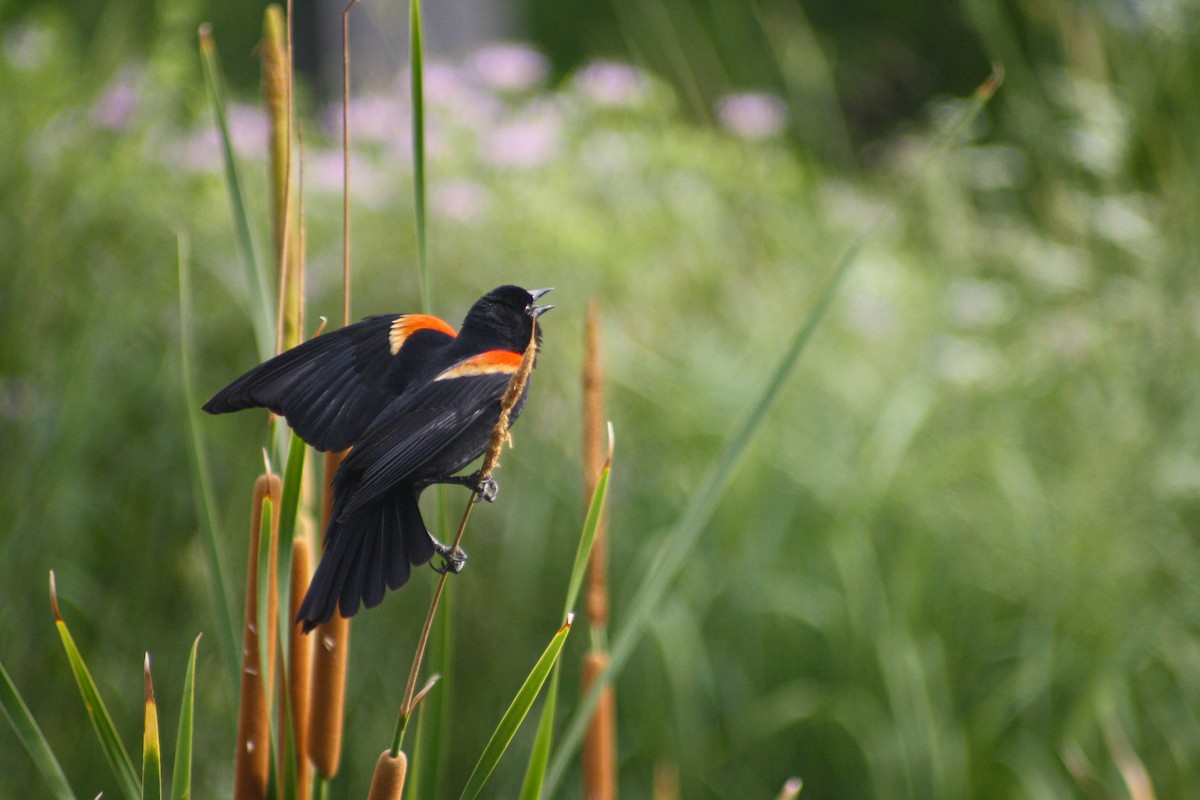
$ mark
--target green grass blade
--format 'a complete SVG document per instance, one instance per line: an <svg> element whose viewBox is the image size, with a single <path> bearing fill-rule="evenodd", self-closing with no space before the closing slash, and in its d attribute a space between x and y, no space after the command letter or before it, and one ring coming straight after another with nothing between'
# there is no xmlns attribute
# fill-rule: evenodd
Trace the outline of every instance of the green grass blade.
<svg viewBox="0 0 1200 800"><path fill-rule="evenodd" d="M553 738L553 725L556 712L560 668L557 662L552 673L520 795L523 800L536 800L540 797L548 766ZM607 464L598 476L581 535L567 591L564 615L570 616L581 587L604 506L611 467Z"/></svg>
<svg viewBox="0 0 1200 800"><path fill-rule="evenodd" d="M129 800L141 800L140 780L126 748L121 741L97 687L75 642L58 609L53 573L51 573L51 601L59 634L86 709L91 719L103 751L124 796Z"/></svg>
<svg viewBox="0 0 1200 800"><path fill-rule="evenodd" d="M589 506L574 562L566 596L564 617L572 613L585 575L592 548L603 510L611 467L606 465L598 477Z"/></svg>
<svg viewBox="0 0 1200 800"><path fill-rule="evenodd" d="M258 635L259 667L265 688L272 661L268 652L271 622L269 618L271 541L271 531L275 510L269 491L262 497L258 546L256 620ZM268 706L271 699L268 693Z"/></svg>
<svg viewBox="0 0 1200 800"><path fill-rule="evenodd" d="M666 535L657 555L630 603L628 615L614 641L608 667L597 679L573 715L547 776L546 791L553 796L566 771L568 762L578 747L604 687L613 681L628 660L667 591L686 562L729 485L742 458L831 306L846 276L864 247L874 238L892 212L885 208L865 231L855 239L837 263L831 277L763 389L739 424L713 469L703 481L679 521ZM999 67L946 130L928 161L905 186L898 202L901 206L914 191L920 178L958 139L990 99L1003 77Z"/></svg>
<svg viewBox="0 0 1200 800"><path fill-rule="evenodd" d="M477 797L515 735L557 660L573 623L568 619L555 635L529 674L495 730L470 775L461 796L468 799Z"/></svg>
<svg viewBox="0 0 1200 800"><path fill-rule="evenodd" d="M207 24L201 26L199 31L201 60L207 89L216 119L222 151L226 182L230 196L236 232L246 273L255 301L252 317L261 361L271 357L275 351L275 311L270 300L269 282L258 256L241 185L227 119L220 69L210 28Z"/></svg>
<svg viewBox="0 0 1200 800"><path fill-rule="evenodd" d="M560 676L560 663L556 663L552 672L528 764L520 793L520 800L537 800L541 797L552 747L554 720L556 714L558 687Z"/></svg>
<svg viewBox="0 0 1200 800"><path fill-rule="evenodd" d="M0 706L22 745L30 756L51 791L51 795L58 800L75 800L75 795L53 751L23 700L2 663L0 663Z"/></svg>
<svg viewBox="0 0 1200 800"><path fill-rule="evenodd" d="M149 654L147 652L144 664L145 697L144 704L144 726L141 783L142 783L142 800L162 800L162 782L161 747L158 724L157 705L154 694L150 666Z"/></svg>
<svg viewBox="0 0 1200 800"><path fill-rule="evenodd" d="M192 765L195 668L197 658L200 635L193 644L186 671L183 687L178 729L172 772L171 800L191 800L191 771Z"/></svg>
<svg viewBox="0 0 1200 800"><path fill-rule="evenodd" d="M427 235L426 190L426 169L423 75L423 42L420 0L410 0L410 65L411 81L414 208L418 256L419 281L422 309L427 313L432 313L432 295L429 273Z"/></svg>
<svg viewBox="0 0 1200 800"><path fill-rule="evenodd" d="M231 610L228 585L223 567L224 559L220 537L217 530L215 504L207 461L200 430L200 403L194 390L191 357L194 347L192 328L192 307L189 264L186 248L186 240L180 235L178 242L179 315L180 325L180 357L186 418L189 425L191 466L196 484L194 494L197 515L202 524L204 545L210 584L210 592L217 618L216 623L219 644L230 687L236 689L239 684L238 648L235 644L238 628Z"/></svg>

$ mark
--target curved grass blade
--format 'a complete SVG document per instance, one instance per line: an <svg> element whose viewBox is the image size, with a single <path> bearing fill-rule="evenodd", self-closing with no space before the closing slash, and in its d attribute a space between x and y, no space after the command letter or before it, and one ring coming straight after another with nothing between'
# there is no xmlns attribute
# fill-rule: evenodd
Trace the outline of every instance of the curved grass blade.
<svg viewBox="0 0 1200 800"><path fill-rule="evenodd" d="M75 800L75 795L53 751L23 700L2 663L0 663L0 706L21 743L32 759L56 800Z"/></svg>
<svg viewBox="0 0 1200 800"><path fill-rule="evenodd" d="M536 800L540 797L548 766L553 737L553 723L556 712L560 665L556 664L551 677L520 795L521 800ZM582 532L568 587L565 606L565 615L571 613L582 584L604 506L611 469L611 455L598 476Z"/></svg>
<svg viewBox="0 0 1200 800"><path fill-rule="evenodd" d="M716 464L704 480L679 520L665 536L658 552L629 606L628 615L613 643L609 666L596 680L571 719L547 776L546 792L553 797L565 774L568 762L581 743L584 731L598 703L602 691L624 667L662 600L705 530L747 450L827 313L858 256L893 214L890 207L882 210L869 226L853 241L838 261L832 275L805 321L798 330L765 386L735 430ZM1003 77L1002 67L996 65L991 76L976 91L972 99L949 125L929 159L903 187L896 203L902 206L915 190L921 177L957 141L998 89Z"/></svg>
<svg viewBox="0 0 1200 800"><path fill-rule="evenodd" d="M193 644L186 671L183 688L178 730L172 773L171 800L191 800L191 777L193 737L194 691L195 668L200 638L198 635Z"/></svg>
<svg viewBox="0 0 1200 800"><path fill-rule="evenodd" d="M142 784L142 800L162 800L162 785L161 748L158 724L157 705L154 694L150 666L150 658L147 652L144 663L144 677L145 689L143 751L141 780Z"/></svg>
<svg viewBox="0 0 1200 800"><path fill-rule="evenodd" d="M97 687L59 611L54 581L54 573L50 572L50 597L57 628L70 665L86 709L92 722L103 751L124 796L129 800L141 800L140 780L126 749L121 741Z"/></svg>
<svg viewBox="0 0 1200 800"><path fill-rule="evenodd" d="M467 800L477 797L515 735L557 660L572 626L572 620L569 616L536 663L506 711L470 775L461 797Z"/></svg>
<svg viewBox="0 0 1200 800"><path fill-rule="evenodd" d="M199 30L200 52L205 81L216 119L237 236L243 258L243 263L255 300L256 312L252 316L260 358L264 361L275 354L275 312L271 303L268 280L258 257L242 190L227 119L220 71L210 26L204 23Z"/></svg>
<svg viewBox="0 0 1200 800"><path fill-rule="evenodd" d="M209 471L200 431L199 416L200 403L196 397L192 381L191 354L194 348L192 333L192 305L186 241L182 235L178 239L179 317L180 323L180 357L186 418L188 422L191 442L190 454L196 486L194 494L197 515L202 521L204 533L203 539L210 581L210 594L215 607L218 639L230 687L239 686L238 650L235 644L237 626L232 615L228 585L223 568L224 558L216 524L215 501L213 497Z"/></svg>

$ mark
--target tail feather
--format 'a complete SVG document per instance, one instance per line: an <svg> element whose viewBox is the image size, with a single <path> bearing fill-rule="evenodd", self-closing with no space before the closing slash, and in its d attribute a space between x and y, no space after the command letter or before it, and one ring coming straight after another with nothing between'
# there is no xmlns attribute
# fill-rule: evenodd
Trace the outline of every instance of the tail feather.
<svg viewBox="0 0 1200 800"><path fill-rule="evenodd" d="M412 486L401 485L369 507L339 522L339 502L334 509L326 536L326 548L295 620L308 632L340 611L343 617L352 617L361 605L371 609L381 603L388 589L398 589L409 580L412 565L425 564L433 555L433 542L421 517L417 499L418 493Z"/></svg>

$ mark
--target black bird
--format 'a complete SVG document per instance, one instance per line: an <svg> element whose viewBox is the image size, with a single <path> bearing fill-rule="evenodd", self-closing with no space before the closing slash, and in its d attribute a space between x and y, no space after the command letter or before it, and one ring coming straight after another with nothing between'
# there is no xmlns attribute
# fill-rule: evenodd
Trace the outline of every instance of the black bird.
<svg viewBox="0 0 1200 800"><path fill-rule="evenodd" d="M333 479L334 504L325 538L325 550L297 616L306 633L338 611L351 618L362 604L371 609L381 602L387 589L397 589L409 579L411 565L423 565L439 552L456 572L463 558L428 534L417 503L422 489L437 483L462 484L478 490L485 499L494 499L496 484L473 475L454 475L482 454L500 414L500 402L535 330L540 345L541 332L536 319L552 307L533 304L550 289L528 291L510 284L489 292L472 306L457 334L444 320L426 314L376 315L306 342L255 367L215 395L203 408L212 415L263 406L286 418L293 430L314 449L337 452L352 446ZM527 397L528 386L510 415L514 423Z"/></svg>

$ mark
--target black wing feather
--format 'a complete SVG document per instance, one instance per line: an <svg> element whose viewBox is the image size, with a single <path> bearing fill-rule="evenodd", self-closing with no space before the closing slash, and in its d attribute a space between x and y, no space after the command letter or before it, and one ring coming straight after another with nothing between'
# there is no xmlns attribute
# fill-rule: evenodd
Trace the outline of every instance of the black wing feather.
<svg viewBox="0 0 1200 800"><path fill-rule="evenodd" d="M283 416L299 436L319 451L341 450L355 443L376 417L417 372L404 361L416 365L416 350L448 344L454 337L429 328L412 335L398 356L391 355L388 333L397 314L371 316L359 322L309 340L248 371L214 396L203 408L213 415L263 406Z"/></svg>
<svg viewBox="0 0 1200 800"><path fill-rule="evenodd" d="M486 414L498 415L500 401L512 377L504 372L432 382L416 387L393 401L366 433L361 444L351 451L339 469L338 484L348 495L343 515L353 514L396 484L410 478L469 430ZM479 455L475 452L466 462Z"/></svg>

